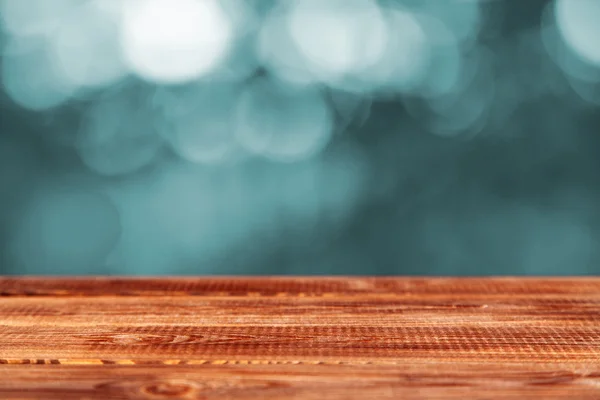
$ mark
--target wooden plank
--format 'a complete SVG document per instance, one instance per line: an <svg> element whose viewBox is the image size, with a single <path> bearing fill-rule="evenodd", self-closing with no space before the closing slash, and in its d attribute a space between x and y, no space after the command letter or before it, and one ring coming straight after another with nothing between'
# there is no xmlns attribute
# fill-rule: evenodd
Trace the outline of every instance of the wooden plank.
<svg viewBox="0 0 600 400"><path fill-rule="evenodd" d="M207 399L405 399L568 399L598 399L598 372L584 369L577 371L561 366L545 367L537 365L488 365L484 368L477 364L460 365L448 364L417 364L407 363L394 366L374 365L315 365L299 363L274 365L256 364L242 365L238 364L212 365L126 366L106 365L101 367L52 365L0 366L1 374L12 378L0 380L0 392L4 398L35 399L159 399L164 398Z"/></svg>
<svg viewBox="0 0 600 400"><path fill-rule="evenodd" d="M0 277L0 399L158 399L162 398L305 399L388 399L540 398L600 399L600 278L311 278L307 277L231 278L84 278L76 279Z"/></svg>

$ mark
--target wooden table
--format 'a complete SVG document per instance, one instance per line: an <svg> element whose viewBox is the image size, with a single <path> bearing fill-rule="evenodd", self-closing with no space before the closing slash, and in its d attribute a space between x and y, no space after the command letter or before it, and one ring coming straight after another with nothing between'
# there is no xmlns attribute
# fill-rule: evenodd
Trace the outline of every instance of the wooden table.
<svg viewBox="0 0 600 400"><path fill-rule="evenodd" d="M92 279L0 278L0 399L369 399L600 399L600 278L541 279L349 278L271 278L149 279L96 278Z"/></svg>

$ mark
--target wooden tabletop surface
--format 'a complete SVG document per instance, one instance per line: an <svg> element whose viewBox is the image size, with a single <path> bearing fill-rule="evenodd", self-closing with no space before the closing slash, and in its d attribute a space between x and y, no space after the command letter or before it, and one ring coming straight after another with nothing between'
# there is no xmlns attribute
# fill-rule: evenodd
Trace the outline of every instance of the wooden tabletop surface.
<svg viewBox="0 0 600 400"><path fill-rule="evenodd" d="M600 278L306 278L302 277L244 278L181 278L163 279L85 278L77 279L0 277L0 399L360 399L600 399Z"/></svg>

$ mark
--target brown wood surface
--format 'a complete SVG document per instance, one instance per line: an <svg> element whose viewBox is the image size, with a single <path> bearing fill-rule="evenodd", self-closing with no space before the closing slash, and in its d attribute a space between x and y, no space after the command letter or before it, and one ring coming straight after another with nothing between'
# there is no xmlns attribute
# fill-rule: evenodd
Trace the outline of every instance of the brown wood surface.
<svg viewBox="0 0 600 400"><path fill-rule="evenodd" d="M302 278L108 279L0 278L0 399L449 399L600 399L600 278Z"/></svg>

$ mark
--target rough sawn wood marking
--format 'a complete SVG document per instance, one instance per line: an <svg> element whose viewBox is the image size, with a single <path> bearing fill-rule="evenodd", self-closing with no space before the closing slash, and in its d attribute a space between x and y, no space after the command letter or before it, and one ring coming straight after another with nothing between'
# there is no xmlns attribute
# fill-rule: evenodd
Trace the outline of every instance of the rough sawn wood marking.
<svg viewBox="0 0 600 400"><path fill-rule="evenodd" d="M0 277L0 399L370 399L600 399L600 278L303 278L203 278L143 279L87 278L76 279Z"/></svg>

